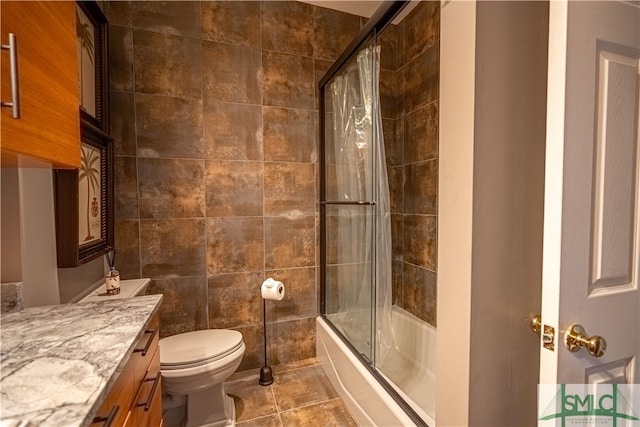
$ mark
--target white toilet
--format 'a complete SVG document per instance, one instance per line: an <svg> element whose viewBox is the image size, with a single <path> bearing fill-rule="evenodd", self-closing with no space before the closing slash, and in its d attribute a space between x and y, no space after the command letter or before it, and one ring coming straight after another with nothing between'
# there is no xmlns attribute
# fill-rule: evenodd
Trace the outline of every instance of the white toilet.
<svg viewBox="0 0 640 427"><path fill-rule="evenodd" d="M226 395L223 382L237 370L246 349L241 332L219 329L211 329L184 333L160 339L160 362L164 392L174 397L186 396L186 427L212 427L235 426L235 409L233 399Z"/></svg>

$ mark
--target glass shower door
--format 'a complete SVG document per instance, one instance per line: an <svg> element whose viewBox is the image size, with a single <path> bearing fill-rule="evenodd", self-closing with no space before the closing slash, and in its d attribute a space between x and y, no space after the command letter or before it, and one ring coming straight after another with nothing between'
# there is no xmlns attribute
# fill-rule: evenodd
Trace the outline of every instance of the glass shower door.
<svg viewBox="0 0 640 427"><path fill-rule="evenodd" d="M339 205L327 206L327 240L335 240L327 243L329 248L326 275L327 286L326 293L326 316L331 322L356 349L363 356L371 363L373 359L372 284L372 252L362 250L357 246L368 240L367 232L372 226L373 218L371 206L363 204L359 206ZM343 239L338 238L339 235L349 236Z"/></svg>
<svg viewBox="0 0 640 427"><path fill-rule="evenodd" d="M363 71L371 68L372 55L363 54L374 49L373 41L368 43L344 66L343 71L333 78L325 87L325 189L322 202L324 208L326 261L325 316L371 365L374 355L375 262L375 235L376 225L374 185L375 181L374 130L371 96L373 84Z"/></svg>
<svg viewBox="0 0 640 427"><path fill-rule="evenodd" d="M390 203L378 90L379 85L380 49L372 39L356 52L337 75L325 85L324 173L323 182L322 214L326 272L325 283L325 316L368 361L371 366L377 366L385 357L391 346L391 248Z"/></svg>

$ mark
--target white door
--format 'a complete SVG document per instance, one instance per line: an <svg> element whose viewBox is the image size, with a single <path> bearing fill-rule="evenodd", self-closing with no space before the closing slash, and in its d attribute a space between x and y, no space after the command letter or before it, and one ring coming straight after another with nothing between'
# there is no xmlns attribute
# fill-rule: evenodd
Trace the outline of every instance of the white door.
<svg viewBox="0 0 640 427"><path fill-rule="evenodd" d="M640 1L606 1L600 2L550 1L548 96L545 191L542 323L555 329L554 350L541 347L540 384L585 383L640 383L640 202L639 111ZM600 335L606 340L607 349L602 357L594 357L585 349L571 353L564 345L564 333L574 322L583 325L587 336Z"/></svg>

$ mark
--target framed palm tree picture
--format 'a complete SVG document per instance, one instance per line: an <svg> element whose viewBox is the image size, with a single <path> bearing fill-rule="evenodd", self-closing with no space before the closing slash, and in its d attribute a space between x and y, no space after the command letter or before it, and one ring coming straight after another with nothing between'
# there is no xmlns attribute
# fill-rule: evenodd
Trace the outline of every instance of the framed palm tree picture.
<svg viewBox="0 0 640 427"><path fill-rule="evenodd" d="M83 120L88 121L106 132L109 130L108 114L108 23L105 16L95 1L78 1L76 5L76 28L78 72L78 95L80 103L80 113Z"/></svg>
<svg viewBox="0 0 640 427"><path fill-rule="evenodd" d="M113 140L100 129L86 121L82 126L81 165L78 170L55 170L56 200L56 235L58 268L75 267L92 260L112 250L114 245L113 204Z"/></svg>
<svg viewBox="0 0 640 427"><path fill-rule="evenodd" d="M89 144L84 143L81 147L81 164L78 181L79 189L79 245L84 245L101 239L101 218L104 211L101 201L97 201L101 196L102 181L101 177L102 167L102 150Z"/></svg>

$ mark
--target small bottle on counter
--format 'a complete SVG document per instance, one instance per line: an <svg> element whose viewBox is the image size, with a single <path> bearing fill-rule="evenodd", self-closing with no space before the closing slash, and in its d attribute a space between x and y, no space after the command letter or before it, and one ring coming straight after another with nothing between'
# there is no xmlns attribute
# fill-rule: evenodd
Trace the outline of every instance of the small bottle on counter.
<svg viewBox="0 0 640 427"><path fill-rule="evenodd" d="M119 272L115 268L115 250L106 254L107 262L109 267L109 271L105 277L106 291L107 295L116 295L120 293L120 276Z"/></svg>

